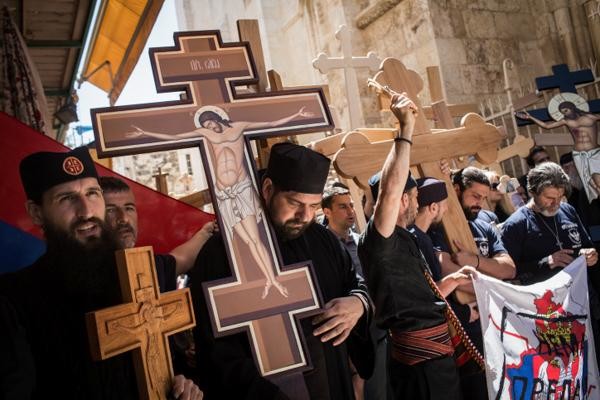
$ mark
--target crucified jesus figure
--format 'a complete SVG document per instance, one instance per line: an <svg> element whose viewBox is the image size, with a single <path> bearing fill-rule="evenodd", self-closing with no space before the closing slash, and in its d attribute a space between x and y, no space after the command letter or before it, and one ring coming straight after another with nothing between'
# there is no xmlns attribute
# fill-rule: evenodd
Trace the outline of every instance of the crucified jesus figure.
<svg viewBox="0 0 600 400"><path fill-rule="evenodd" d="M288 290L275 278L273 263L268 251L260 239L258 224L262 217L262 210L259 197L254 188L244 160L244 145L243 132L247 129L257 129L281 126L299 117L312 117L314 113L306 112L304 106L292 115L274 121L263 122L230 121L224 110L213 106L203 107L196 112L195 121L197 129L177 134L170 134L151 132L133 126L136 131L128 133L127 137L135 137L145 135L164 140L171 140L178 138L205 137L208 143L214 163L216 182L216 193L218 208L227 230L232 238L234 232L248 247L253 259L267 280L261 298L266 298L273 285L283 296L288 297Z"/></svg>
<svg viewBox="0 0 600 400"><path fill-rule="evenodd" d="M600 193L600 148L598 145L598 132L597 123L600 119L600 116L584 111L579 108L571 101L562 101L558 106L558 110L562 116L558 121L547 123L532 116L527 112L520 112L515 114L522 119L530 120L539 126L545 129L551 129L566 126L573 138L575 143L573 154L573 159L583 183L589 201L595 200Z"/></svg>

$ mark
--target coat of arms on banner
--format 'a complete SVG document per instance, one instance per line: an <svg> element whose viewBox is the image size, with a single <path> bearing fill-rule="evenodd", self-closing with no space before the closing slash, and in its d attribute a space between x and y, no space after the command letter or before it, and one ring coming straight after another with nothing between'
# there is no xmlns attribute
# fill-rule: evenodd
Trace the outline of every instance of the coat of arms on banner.
<svg viewBox="0 0 600 400"><path fill-rule="evenodd" d="M509 284L481 274L474 280L484 338L487 384L490 399L509 399L513 400L536 399L560 400L567 399L600 399L600 390L589 308L586 263L582 256L547 281L528 286L518 286Z"/></svg>

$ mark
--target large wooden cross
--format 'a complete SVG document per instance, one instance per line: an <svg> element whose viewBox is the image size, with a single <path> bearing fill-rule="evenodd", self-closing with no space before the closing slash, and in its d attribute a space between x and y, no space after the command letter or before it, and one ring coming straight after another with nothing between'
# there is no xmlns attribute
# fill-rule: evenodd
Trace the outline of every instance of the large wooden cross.
<svg viewBox="0 0 600 400"><path fill-rule="evenodd" d="M331 129L331 120L323 92L317 89L302 89L265 93L237 94L236 86L256 84L256 69L247 43L223 43L218 31L175 33L175 46L149 50L158 92L178 90L186 92L186 101L92 110L98 150L103 155L127 154L199 145L212 196L216 201L217 216L232 269L232 277L219 281L207 282L203 285L215 336L222 336L243 331L247 332L258 369L264 377L305 369L308 364L308 356L302 346L302 337L296 319L317 312L322 303L309 260L301 265L281 266L263 206L258 194L250 139L318 131Z"/></svg>
<svg viewBox="0 0 600 400"><path fill-rule="evenodd" d="M428 126L424 114L420 112L416 121L411 152L411 165L419 167L422 176L431 176L446 182L448 193L449 212L446 213L442 222L448 242L454 249L454 240L458 240L472 252L477 253L475 242L451 182L441 171L438 162L443 158L449 158L473 154L481 163L486 164L494 162L497 156L497 148L503 136L495 126L488 124L477 114L470 113L463 117L460 128L431 131ZM389 151L392 141L384 141L372 143L360 132L351 132L344 138L341 149L334 158L334 165L339 174L354 181L364 189L368 189L368 179L380 170ZM416 72L407 69L399 60L388 58L382 63L382 70L374 78L376 82L397 92L406 92L420 110L421 108L418 96L423 87L423 81Z"/></svg>
<svg viewBox="0 0 600 400"><path fill-rule="evenodd" d="M369 52L366 57L356 57L352 55L352 40L349 28L345 25L341 25L335 33L335 37L341 42L342 50L342 57L329 57L324 53L320 53L313 61L313 66L323 74L327 74L330 70L337 69L343 69L344 73L346 90L346 97L348 104L348 111L350 119L350 128L354 129L364 124L363 119L362 108L360 102L361 98L356 76L355 68L368 68L372 71L376 71L379 67L381 61L374 52Z"/></svg>
<svg viewBox="0 0 600 400"><path fill-rule="evenodd" d="M104 360L129 351L133 351L135 368L139 393L142 399L166 400L172 388L173 369L167 336L192 328L195 324L191 295L188 288L160 294L158 285L153 252L151 246L117 251L116 255L119 278L124 304L86 314L86 321L93 360Z"/></svg>

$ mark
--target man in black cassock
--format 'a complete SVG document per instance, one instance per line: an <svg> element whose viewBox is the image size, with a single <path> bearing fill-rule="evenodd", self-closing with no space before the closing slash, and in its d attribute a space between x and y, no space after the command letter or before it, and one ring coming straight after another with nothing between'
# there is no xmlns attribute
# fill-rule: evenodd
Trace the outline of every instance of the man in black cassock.
<svg viewBox="0 0 600 400"><path fill-rule="evenodd" d="M415 238L406 228L413 221L418 209L416 181L410 176L409 163L413 132L416 119L417 110L413 102L404 95L395 94L392 98L391 110L398 119L400 128L381 172L380 186L374 213L359 243L359 254L376 310L375 321L378 327L389 331L388 341L391 355L388 365L389 380L395 399L426 400L448 399L457 400L462 398L458 371L452 356L454 349L451 343L445 315L446 303L432 289L435 284Z"/></svg>
<svg viewBox="0 0 600 400"><path fill-rule="evenodd" d="M330 162L326 157L302 146L286 143L273 145L261 189L261 196L275 231L283 263L287 265L312 260L319 286L325 303L324 312L313 318L306 318L300 322L314 369L304 373L301 385L292 387L281 380L274 382L262 377L254 363L247 335L243 333L217 338L213 334L206 300L200 283L232 276L221 236L214 236L204 246L191 273L191 285L197 324L195 334L200 383L207 399L287 399L290 394L298 390L307 392L311 399L336 399L345 400L354 398L349 363L350 359L364 379L372 374L374 355L368 329L372 312L372 308L365 284L353 268L351 258L335 235L314 221L315 213L320 206L322 191L328 174Z"/></svg>
<svg viewBox="0 0 600 400"><path fill-rule="evenodd" d="M114 251L118 248L117 241L109 235L104 222L105 205L94 164L86 148L82 147L69 152L58 153L40 152L32 154L23 159L20 166L21 179L27 198L26 207L33 223L43 228L48 251L32 265L18 272L0 277L0 399L139 399L131 355L127 353L99 362L91 359L84 317L85 313L121 303ZM202 399L202 393L192 382L179 375L174 380L173 395L181 399ZM170 267L165 264L162 271L157 271L161 288L174 286L175 270L174 261Z"/></svg>

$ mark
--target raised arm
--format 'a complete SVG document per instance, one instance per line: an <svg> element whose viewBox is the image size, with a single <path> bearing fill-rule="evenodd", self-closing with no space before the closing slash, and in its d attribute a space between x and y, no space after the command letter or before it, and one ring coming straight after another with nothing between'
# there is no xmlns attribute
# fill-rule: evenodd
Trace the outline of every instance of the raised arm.
<svg viewBox="0 0 600 400"><path fill-rule="evenodd" d="M398 119L400 128L384 164L381 175L379 194L375 207L374 216L374 224L379 234L386 238L391 236L394 231L399 211L399 207L409 170L410 148L417 112L416 105L404 94L395 94L392 98L391 110Z"/></svg>
<svg viewBox="0 0 600 400"><path fill-rule="evenodd" d="M262 128L275 127L283 125L299 117L311 117L315 114L304 110L307 107L302 107L299 111L289 116L282 118L278 120L267 122L248 122L244 129L258 129Z"/></svg>
<svg viewBox="0 0 600 400"><path fill-rule="evenodd" d="M532 121L537 125L545 129L551 129L566 125L566 121L564 119L562 120L550 123L547 123L536 118L531 115L526 111L522 112L515 113L515 115L519 118Z"/></svg>

